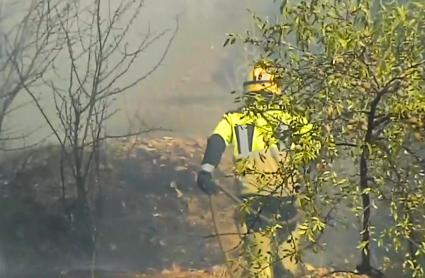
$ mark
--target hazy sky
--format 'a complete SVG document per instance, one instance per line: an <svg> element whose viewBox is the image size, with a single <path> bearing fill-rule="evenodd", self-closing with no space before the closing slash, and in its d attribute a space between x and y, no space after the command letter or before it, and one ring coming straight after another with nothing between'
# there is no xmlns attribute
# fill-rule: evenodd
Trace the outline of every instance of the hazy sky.
<svg viewBox="0 0 425 278"><path fill-rule="evenodd" d="M127 39L134 44L142 38L148 24L153 32L160 32L165 29L170 29L170 33L140 57L139 61L125 78L129 80L136 78L146 72L157 59L163 50L171 32L176 26L176 17L179 21L179 30L166 58L159 69L146 80L117 99L117 105L123 109L110 120L108 127L108 133L119 133L127 130L128 117L132 118L136 112L150 124L172 129L179 134L205 136L211 131L223 112L235 107L230 91L240 88L246 69L244 47L240 45L222 48L226 32L241 32L253 27L247 8L252 9L264 15L271 14L277 10L277 5L271 0L146 0L141 16L135 23L136 28ZM11 130L28 130L32 128L45 125L38 111L29 106L14 113L5 124ZM15 104L27 101L23 93ZM37 134L46 133L46 128L41 128ZM45 105L49 106L47 96Z"/></svg>
<svg viewBox="0 0 425 278"><path fill-rule="evenodd" d="M211 130L222 113L234 106L233 99L229 92L240 87L245 71L245 66L242 60L244 48L240 45L222 48L226 32L239 32L250 28L251 23L247 8L254 9L264 13L272 7L272 0L178 0L156 0L148 1L145 12L151 16L151 24L158 27L171 28L175 25L175 16L179 17L180 26L179 31L167 58L162 67L148 80L139 86L137 90L127 95L125 99L133 112L138 106L142 114L151 122L159 123L161 126L174 128L176 131L188 134L206 134ZM114 121L114 126L119 125L123 120Z"/></svg>

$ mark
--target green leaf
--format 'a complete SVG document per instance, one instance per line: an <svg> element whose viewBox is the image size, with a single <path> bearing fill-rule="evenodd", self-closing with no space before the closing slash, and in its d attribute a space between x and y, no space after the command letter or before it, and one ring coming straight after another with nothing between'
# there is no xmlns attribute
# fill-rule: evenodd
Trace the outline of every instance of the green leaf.
<svg viewBox="0 0 425 278"><path fill-rule="evenodd" d="M227 44L231 41L229 40L231 39L227 38L224 43L223 46L223 47L227 46Z"/></svg>

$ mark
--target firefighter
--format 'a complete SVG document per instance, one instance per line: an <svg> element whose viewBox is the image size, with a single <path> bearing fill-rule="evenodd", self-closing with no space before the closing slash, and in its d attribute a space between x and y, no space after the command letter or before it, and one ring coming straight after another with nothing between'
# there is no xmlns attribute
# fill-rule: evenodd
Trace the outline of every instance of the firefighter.
<svg viewBox="0 0 425 278"><path fill-rule="evenodd" d="M276 69L269 63L265 61L259 61L253 68L243 85L244 99L244 106L238 111L225 113L208 139L200 170L197 176L197 183L202 191L210 195L214 194L219 190L213 180L213 175L227 146L232 145L236 172L242 200L249 204L250 210L242 215L245 233L242 238L244 242L244 251L250 275L254 277L266 278L275 277L287 277L297 272L299 267L291 252L298 247L298 238L295 223L284 225L278 232L280 239L275 239L267 228L270 224L266 219L276 219L282 223L297 216L296 202L297 182L292 170L287 173L281 172L285 165L290 165L290 157L289 152L285 151L291 148L290 136L284 136L292 132L299 134L308 133L312 126L303 119L291 115L275 104L277 99L282 95L282 91L276 79ZM294 131L292 127L294 122L304 123L299 129ZM260 213L266 217L259 217Z"/></svg>

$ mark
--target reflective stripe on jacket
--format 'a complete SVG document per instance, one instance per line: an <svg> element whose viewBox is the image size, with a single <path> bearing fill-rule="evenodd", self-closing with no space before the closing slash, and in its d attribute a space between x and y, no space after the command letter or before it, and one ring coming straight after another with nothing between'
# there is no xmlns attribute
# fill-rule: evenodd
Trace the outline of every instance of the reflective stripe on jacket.
<svg viewBox="0 0 425 278"><path fill-rule="evenodd" d="M289 141L278 141L275 130L277 127L283 134L291 132L290 126L294 117L287 113L280 110L269 110L260 114L256 114L239 112L230 112L225 114L217 125L213 132L223 138L226 145L233 145L233 155L237 169L243 169L239 172L241 181L243 185L242 194L259 194L261 195L272 194L283 182L286 192L278 195L293 195L293 182L288 180L284 180L276 175L281 163L285 163L289 158L285 150L291 149L293 144ZM297 133L305 133L312 129L312 125L303 120L304 125Z"/></svg>

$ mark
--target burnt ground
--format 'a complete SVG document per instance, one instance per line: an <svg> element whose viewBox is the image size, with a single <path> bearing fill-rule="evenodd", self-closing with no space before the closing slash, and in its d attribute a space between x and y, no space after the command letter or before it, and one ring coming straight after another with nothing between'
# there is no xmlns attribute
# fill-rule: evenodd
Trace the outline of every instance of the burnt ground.
<svg viewBox="0 0 425 278"><path fill-rule="evenodd" d="M111 144L107 164L102 165L101 199L96 199L96 213L94 217L97 231L95 260L81 251L83 243L70 231L61 206L61 187L59 182L56 149L51 147L29 153L22 154L4 164L1 169L3 185L0 203L0 220L3 228L0 235L0 277L44 277L89 277L88 271L92 269L95 261L96 277L127 277L125 273L136 275L159 273L167 277L167 269L173 269L173 274L188 271L191 277L204 276L206 272L218 273L214 266L222 264L223 259L215 238L205 238L213 232L207 198L198 189L195 184L195 177L204 147L201 140L164 137L129 141L116 141ZM224 195L220 194L214 198L215 205L219 208L220 229L224 232L232 232L234 207ZM237 244L238 238L229 236L224 239L226 246ZM73 197L73 188L66 189L68 196ZM231 183L231 179L223 178L221 183ZM232 165L225 158L223 164Z"/></svg>
<svg viewBox="0 0 425 278"><path fill-rule="evenodd" d="M207 268L222 263L222 256L214 239L204 238L213 233L207 198L198 189L195 184L195 176L201 159L200 155L204 147L201 141L170 138L164 138L118 144L113 155L112 168L115 172L116 186L108 188L105 193L104 214L109 216L98 223L99 231L99 252L98 265L110 267L117 263L116 258L126 258L113 269L123 267L127 270L154 269L166 269L175 266L191 269ZM219 218L229 220L221 224L221 228L226 232L234 226L231 216L234 209L231 203L221 194L214 199L216 205L224 209L219 214ZM121 227L113 232L113 227Z"/></svg>

